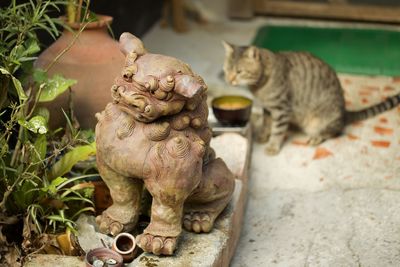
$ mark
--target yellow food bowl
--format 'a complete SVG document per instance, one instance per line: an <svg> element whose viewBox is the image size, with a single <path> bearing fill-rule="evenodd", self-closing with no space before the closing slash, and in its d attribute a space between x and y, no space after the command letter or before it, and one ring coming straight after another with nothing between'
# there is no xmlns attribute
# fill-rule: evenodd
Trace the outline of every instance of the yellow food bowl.
<svg viewBox="0 0 400 267"><path fill-rule="evenodd" d="M237 95L227 95L215 98L214 98L212 102L212 107L214 115L221 124L231 126L242 126L246 124L249 120L251 114L252 100L246 97Z"/></svg>

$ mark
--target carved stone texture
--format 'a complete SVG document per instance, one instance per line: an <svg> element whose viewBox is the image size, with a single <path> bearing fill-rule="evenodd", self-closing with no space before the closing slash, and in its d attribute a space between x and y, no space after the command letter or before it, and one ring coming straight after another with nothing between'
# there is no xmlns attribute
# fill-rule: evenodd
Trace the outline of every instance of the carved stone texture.
<svg viewBox="0 0 400 267"><path fill-rule="evenodd" d="M102 232L115 235L123 231L131 231L138 221L142 188L144 185L153 197L150 223L143 233L137 237L137 243L144 251L156 254L172 255L177 245L177 241L183 226L188 230L198 233L211 231L216 218L227 205L231 198L234 188L234 176L220 158L215 158L215 153L209 145L212 134L207 122L208 112L206 101L206 85L201 77L193 73L189 66L178 59L162 55L148 53L139 39L128 33L123 33L120 38L120 49L126 56L125 66L111 89L114 103L109 103L103 112L97 114L98 122L96 127L97 161L100 174L110 190L113 204L96 219Z"/></svg>

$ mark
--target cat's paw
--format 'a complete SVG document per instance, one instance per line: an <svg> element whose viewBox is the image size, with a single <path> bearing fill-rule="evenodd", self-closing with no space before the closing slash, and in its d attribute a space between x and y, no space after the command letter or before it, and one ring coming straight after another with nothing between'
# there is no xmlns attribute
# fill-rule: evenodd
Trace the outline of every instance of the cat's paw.
<svg viewBox="0 0 400 267"><path fill-rule="evenodd" d="M263 127L257 131L255 131L254 136L255 141L258 143L265 143L269 140L270 134L270 128L264 127Z"/></svg>
<svg viewBox="0 0 400 267"><path fill-rule="evenodd" d="M269 138L269 134L264 134L258 133L256 134L255 134L254 138L257 143L265 143L267 142Z"/></svg>
<svg viewBox="0 0 400 267"><path fill-rule="evenodd" d="M324 138L320 137L322 136L317 136L315 137L310 137L307 142L307 144L312 146L316 146L320 144L324 141Z"/></svg>
<svg viewBox="0 0 400 267"><path fill-rule="evenodd" d="M265 153L266 154L271 156L276 155L278 154L280 150L280 146L278 144L274 143L267 143L267 144L264 151Z"/></svg>

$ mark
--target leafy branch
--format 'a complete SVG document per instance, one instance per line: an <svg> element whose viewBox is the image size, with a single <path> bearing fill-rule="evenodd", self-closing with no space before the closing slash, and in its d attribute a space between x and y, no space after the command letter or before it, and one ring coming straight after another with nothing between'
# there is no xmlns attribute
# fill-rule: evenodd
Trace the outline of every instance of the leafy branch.
<svg viewBox="0 0 400 267"><path fill-rule="evenodd" d="M42 29L55 39L59 34L58 27L62 25L62 21L57 18L52 18L48 15L52 10L60 11L60 5L65 5L68 1L31 0L27 3L18 4L16 0L12 0L9 6L0 10L0 216L25 216L25 222L29 222L36 226L36 230L40 234L51 226L54 231L65 228L73 229L74 225L73 221L81 212L93 211L93 204L90 199L93 185L84 181L91 176L83 175L71 178L66 177L76 163L89 158L95 153L95 145L79 141L79 133L74 129L74 135L69 138L61 138L48 128L49 112L39 104L51 101L70 88L76 81L64 78L60 75L48 76L47 72L51 67L73 44L72 42L45 70L33 69L32 64L40 50L39 42L36 32ZM75 41L90 21L86 20L76 34ZM84 17L89 18L88 4L84 10Z"/></svg>

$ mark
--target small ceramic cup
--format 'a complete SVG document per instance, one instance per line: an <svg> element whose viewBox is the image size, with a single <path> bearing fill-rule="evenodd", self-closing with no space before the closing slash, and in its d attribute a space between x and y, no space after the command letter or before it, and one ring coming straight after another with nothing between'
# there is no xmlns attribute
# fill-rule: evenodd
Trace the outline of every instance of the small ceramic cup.
<svg viewBox="0 0 400 267"><path fill-rule="evenodd" d="M114 239L112 246L112 250L113 250L122 256L124 262L131 262L135 257L137 253L137 248L135 238L134 236L128 233L119 233Z"/></svg>

